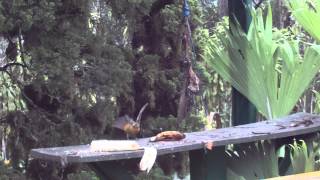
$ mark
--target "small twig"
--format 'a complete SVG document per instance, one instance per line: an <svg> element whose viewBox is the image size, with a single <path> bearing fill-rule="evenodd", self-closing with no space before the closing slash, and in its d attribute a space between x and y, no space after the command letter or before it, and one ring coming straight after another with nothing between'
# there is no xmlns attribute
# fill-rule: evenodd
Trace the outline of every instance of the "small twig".
<svg viewBox="0 0 320 180"><path fill-rule="evenodd" d="M290 127L297 127L301 125L305 125L303 126L307 127L313 124L314 124L312 120L306 119L302 121L291 121L294 122L290 124Z"/></svg>
<svg viewBox="0 0 320 180"><path fill-rule="evenodd" d="M286 126L277 124L278 125L274 125L279 127L279 130L288 128Z"/></svg>
<svg viewBox="0 0 320 180"><path fill-rule="evenodd" d="M269 132L252 132L252 134L272 134Z"/></svg>
<svg viewBox="0 0 320 180"><path fill-rule="evenodd" d="M261 0L257 3L254 1L253 0L254 5L255 10L256 9L260 7L260 6L264 1L265 0Z"/></svg>
<svg viewBox="0 0 320 180"><path fill-rule="evenodd" d="M27 65L25 61L24 54L24 49L22 43L22 37L21 28L19 28L19 32L18 41L20 50L20 54L21 60L23 63L26 68L27 66Z"/></svg>
<svg viewBox="0 0 320 180"><path fill-rule="evenodd" d="M52 118L52 116L60 120L63 120L63 118L58 115L51 113L48 112L41 107L34 103L32 99L31 99L22 91L21 90L21 95L29 102L32 107L33 107L39 112L45 115L47 116L45 117L51 116ZM52 123L52 121L49 122Z"/></svg>

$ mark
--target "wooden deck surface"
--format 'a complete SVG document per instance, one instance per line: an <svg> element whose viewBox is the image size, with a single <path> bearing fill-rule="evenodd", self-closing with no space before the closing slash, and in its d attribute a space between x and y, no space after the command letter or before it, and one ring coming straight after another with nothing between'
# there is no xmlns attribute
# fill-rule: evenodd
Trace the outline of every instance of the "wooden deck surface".
<svg viewBox="0 0 320 180"><path fill-rule="evenodd" d="M275 139L311 133L320 131L320 116L303 113L297 113L283 118L238 126L214 130L188 133L186 133L186 138L180 141L162 142L149 142L149 138L138 139L137 141L140 146L145 147L155 147L158 151L158 155L204 148L204 143L209 142L213 142L215 146L221 146L225 145L252 142L260 140ZM63 163L84 162L92 162L113 160L122 159L137 158L143 156L143 150L133 151L111 152L91 152L88 145L81 145L77 146L34 149L31 152L31 157L36 158L55 161L59 161Z"/></svg>
<svg viewBox="0 0 320 180"><path fill-rule="evenodd" d="M320 180L320 171L316 171L314 172L303 173L299 174L286 176L278 177L267 179L268 180Z"/></svg>

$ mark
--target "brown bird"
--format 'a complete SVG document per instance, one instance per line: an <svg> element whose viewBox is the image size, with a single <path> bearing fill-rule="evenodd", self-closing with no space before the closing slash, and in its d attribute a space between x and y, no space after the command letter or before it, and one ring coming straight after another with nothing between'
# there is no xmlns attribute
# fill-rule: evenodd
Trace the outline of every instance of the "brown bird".
<svg viewBox="0 0 320 180"><path fill-rule="evenodd" d="M120 117L115 121L114 122L112 126L113 127L117 128L123 131L127 134L127 138L128 140L130 136L134 136L134 137L140 132L141 128L140 124L141 122L141 117L143 112L146 108L148 105L148 103L146 103L140 110L135 122L130 116L126 115Z"/></svg>

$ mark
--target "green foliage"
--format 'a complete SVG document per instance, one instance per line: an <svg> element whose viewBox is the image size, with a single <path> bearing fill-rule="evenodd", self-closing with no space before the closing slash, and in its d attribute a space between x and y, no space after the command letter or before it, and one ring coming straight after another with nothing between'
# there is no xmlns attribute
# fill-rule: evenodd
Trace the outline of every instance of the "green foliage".
<svg viewBox="0 0 320 180"><path fill-rule="evenodd" d="M319 25L318 20L320 17L320 1L318 0L291 0L287 2L287 6L289 7L292 12L293 15L298 22L316 41L320 42L320 23Z"/></svg>
<svg viewBox="0 0 320 180"><path fill-rule="evenodd" d="M159 117L153 118L149 117L146 121L147 122L149 122L144 125L147 126L146 129L156 132L166 131L175 130L179 125L179 129L183 132L188 132L197 131L201 130L204 126L203 116L199 115L200 116L192 115L185 120L187 121L179 122L178 126L177 124L177 118L173 116L165 117Z"/></svg>
<svg viewBox="0 0 320 180"><path fill-rule="evenodd" d="M18 171L7 165L5 165L1 160L0 163L0 179L3 180L25 180L24 174Z"/></svg>
<svg viewBox="0 0 320 180"><path fill-rule="evenodd" d="M2 110L2 112L0 114L5 113L7 113L11 111L21 110L25 108L25 105L23 101L21 100L20 95L20 90L11 80L8 76L7 74L1 74L0 77L0 86L2 87L0 90L0 96L1 102L0 107Z"/></svg>
<svg viewBox="0 0 320 180"><path fill-rule="evenodd" d="M227 173L227 179L238 179L239 177L243 179L261 179L273 177L278 176L278 159L275 147L273 143L266 141L262 141L264 142L253 143L249 145L240 145L235 151L231 150L228 151L228 158L227 162L228 166Z"/></svg>
<svg viewBox="0 0 320 180"><path fill-rule="evenodd" d="M314 136L307 138L304 140L295 140L295 138L291 144L286 144L278 148L276 146L273 142L265 141L256 143L240 145L233 149L229 149L227 152L228 156L227 162L228 164L227 175L227 179L231 180L234 179L262 179L274 177L282 175L288 175L309 172L317 170L317 164L320 157L319 140L319 136L318 134Z"/></svg>
<svg viewBox="0 0 320 180"><path fill-rule="evenodd" d="M70 174L68 176L68 180L99 180L98 176L97 178L94 172L80 171L82 172Z"/></svg>
<svg viewBox="0 0 320 180"><path fill-rule="evenodd" d="M47 147L89 143L93 139L103 135L107 137L111 135L110 126L117 113L116 99L122 93L129 91L132 78L131 66L125 49L114 42L106 39L104 34L94 33L87 23L90 18L90 9L92 1L87 0L75 1L21 1L0 1L0 15L5 21L0 20L1 24L0 34L18 48L14 49L16 57L8 58L1 62L1 66L7 63L24 63L28 67L13 66L0 73L1 121L1 125L8 127L8 133L7 150L13 169L22 172L28 171L30 176L45 179L53 178L58 173L43 173L38 176L31 173L40 173L34 170L41 168L41 164L36 161L31 161L28 168L26 164L30 149L38 147ZM22 44L16 43L17 37L23 39ZM51 166L47 169L53 170L59 166Z"/></svg>
<svg viewBox="0 0 320 180"><path fill-rule="evenodd" d="M316 91L313 91L313 92L315 95L316 101L315 105L315 109L314 112L318 114L320 113L320 93Z"/></svg>
<svg viewBox="0 0 320 180"><path fill-rule="evenodd" d="M274 37L272 25L272 15L270 7L265 21L263 20L262 11L258 10L252 12L253 19L247 34L243 32L238 24L231 24L231 32L228 32L227 38L221 36L220 39L223 43L222 47L212 39L209 39L207 51L205 52L204 56L209 66L215 70L234 87L248 98L257 108L262 114L270 119L286 115L290 112L317 72L320 66L319 60L320 46L314 45L306 49L303 59L300 58L298 42L294 41L289 41L282 37Z"/></svg>
<svg viewBox="0 0 320 180"><path fill-rule="evenodd" d="M207 110L211 112L218 112L222 118L223 123L225 127L229 126L231 103L231 87L229 83L223 80L223 78L213 69L208 66L206 60L200 59L202 60L197 63L197 67L201 73L202 86L203 92L202 91L203 100ZM217 44L217 46L222 46L222 43L219 38L220 37L226 36L226 28L229 24L228 17L223 17L220 21L216 22L212 28L208 29L199 29L196 34L195 38L198 43L202 54L206 54L206 49L208 46L208 40L209 38Z"/></svg>
<svg viewBox="0 0 320 180"><path fill-rule="evenodd" d="M162 168L160 168L156 166L157 167L153 167L152 174L141 173L134 178L137 180L151 180L155 179L160 180L172 180L173 178L169 176L164 175L162 170L160 169Z"/></svg>
<svg viewBox="0 0 320 180"><path fill-rule="evenodd" d="M316 155L319 151L319 147L316 148L318 149L309 149L312 148L314 147L312 146L308 148L305 142L301 140L299 142L295 141L294 142L294 143L289 145L290 147L290 154L291 166L289 170L288 169L289 173L291 170L292 174L296 174L306 172L311 172L315 170L315 161Z"/></svg>
<svg viewBox="0 0 320 180"><path fill-rule="evenodd" d="M7 149L12 168L21 172L25 172L33 179L44 179L57 178L59 166L55 164L44 169L41 163L35 160L27 161L30 149L40 147L62 146L87 143L96 138L111 138L112 132L111 124L116 117L125 114L135 116L142 105L148 102L150 105L142 120L148 136L158 132L146 128L162 127L162 121L167 123L164 128L187 130L199 129L201 117L192 115L187 122L182 122L180 128L175 121L180 90L184 78L180 64L182 57L182 34L184 28L181 22L182 17L181 3L177 1L139 0L107 1L103 0L55 1L50 0L30 1L17 0L13 1L2 1L0 3L0 36L11 42L13 49L12 55L5 58L1 65L14 62L25 66L12 66L4 71L0 71L0 80L1 116L1 126L8 127ZM191 0L190 4L193 15L190 23L197 35L198 27L201 23L202 12L197 0ZM84 171L78 174L72 174L68 177L78 179L89 177ZM41 173L39 169L48 170L48 173Z"/></svg>
<svg viewBox="0 0 320 180"><path fill-rule="evenodd" d="M307 42L313 42L315 39L319 44L320 40L320 35L319 31L320 27L318 21L315 19L320 18L320 1L318 0L303 0L299 1L298 0L294 0L286 2L287 7L292 11L293 16L297 22L301 25L303 29L307 31L311 36L311 38L308 34L304 34L302 30L298 30L300 35L302 35L302 37L300 36L299 38ZM310 89L310 93L307 92L305 101L312 99L311 100L311 102L307 102L307 107L312 107L308 109L307 108L307 112L310 109L310 111L315 104L315 113L319 112L319 106L318 101L319 98L317 93L314 92L319 91L318 87L318 83L317 78L312 85L313 86L312 90L315 94L315 102L312 101L313 97L313 94ZM308 98L308 96L311 97L312 98Z"/></svg>

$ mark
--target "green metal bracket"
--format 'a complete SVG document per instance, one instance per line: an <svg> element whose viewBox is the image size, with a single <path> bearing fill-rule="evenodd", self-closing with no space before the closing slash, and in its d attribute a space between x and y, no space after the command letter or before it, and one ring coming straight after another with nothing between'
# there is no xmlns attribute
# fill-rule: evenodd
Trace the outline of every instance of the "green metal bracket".
<svg viewBox="0 0 320 180"><path fill-rule="evenodd" d="M190 151L189 154L190 160L190 164L191 180L222 180L226 179L226 163L225 152L225 148L224 146L222 147L216 147L211 151L198 150Z"/></svg>
<svg viewBox="0 0 320 180"><path fill-rule="evenodd" d="M253 104L252 104L240 93L235 89L233 87L232 92L232 121L233 125L239 125L251 123L256 122L256 119L257 111ZM236 17L241 26L242 26L243 30L248 31L250 25L251 19L250 8L252 4L252 0L230 0L228 1L229 5L229 12L230 22L234 22Z"/></svg>
<svg viewBox="0 0 320 180"><path fill-rule="evenodd" d="M232 88L232 123L234 126L239 125L245 124L252 123L256 122L256 119L257 111L254 105L249 102L241 93L236 90L237 89Z"/></svg>
<svg viewBox="0 0 320 180"><path fill-rule="evenodd" d="M97 162L89 163L89 167L94 171L101 180L134 180L134 178L130 172L117 161L104 161L100 162Z"/></svg>

